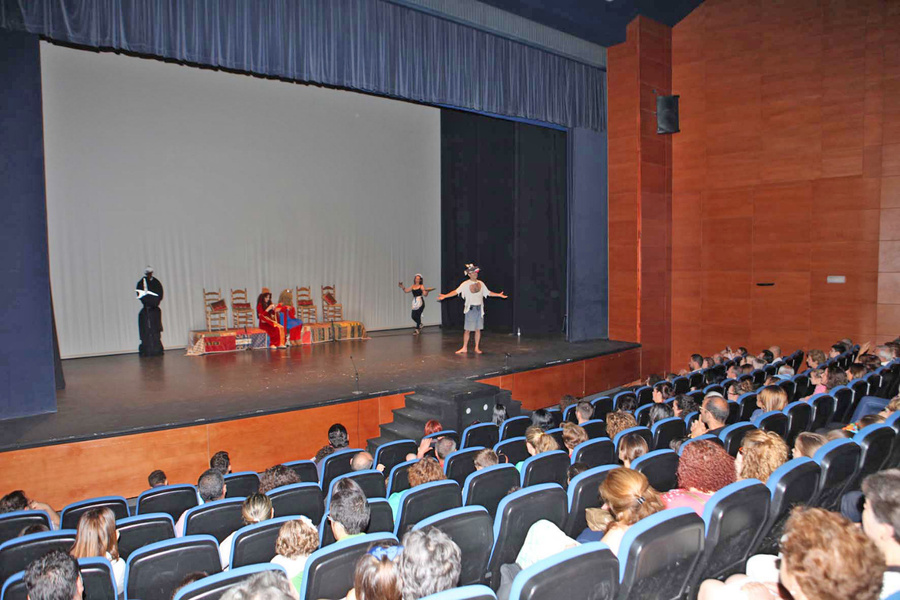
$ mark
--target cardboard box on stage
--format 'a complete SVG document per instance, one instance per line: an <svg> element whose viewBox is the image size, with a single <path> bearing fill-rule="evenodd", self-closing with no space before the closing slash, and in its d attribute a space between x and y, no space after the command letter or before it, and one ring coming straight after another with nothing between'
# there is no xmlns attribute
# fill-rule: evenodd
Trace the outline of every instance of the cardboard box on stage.
<svg viewBox="0 0 900 600"><path fill-rule="evenodd" d="M303 326L300 344L313 344L325 342L358 339L368 339L366 328L361 322L349 321L336 321L334 322L304 324ZM292 343L296 344L296 340Z"/></svg>
<svg viewBox="0 0 900 600"><path fill-rule="evenodd" d="M268 348L270 343L268 334L259 328L246 328L215 331L191 331L187 355L198 356L206 354ZM325 342L358 339L368 339L366 327L361 322L347 321L319 323L303 325L300 340L290 340L290 345L307 345Z"/></svg>

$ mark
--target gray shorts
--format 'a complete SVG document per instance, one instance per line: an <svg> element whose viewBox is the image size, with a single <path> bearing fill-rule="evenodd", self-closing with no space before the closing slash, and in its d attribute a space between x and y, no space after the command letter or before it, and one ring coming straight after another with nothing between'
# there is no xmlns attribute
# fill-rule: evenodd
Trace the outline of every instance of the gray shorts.
<svg viewBox="0 0 900 600"><path fill-rule="evenodd" d="M467 331L478 331L483 329L483 321L482 306L472 306L465 315L465 322L464 329Z"/></svg>

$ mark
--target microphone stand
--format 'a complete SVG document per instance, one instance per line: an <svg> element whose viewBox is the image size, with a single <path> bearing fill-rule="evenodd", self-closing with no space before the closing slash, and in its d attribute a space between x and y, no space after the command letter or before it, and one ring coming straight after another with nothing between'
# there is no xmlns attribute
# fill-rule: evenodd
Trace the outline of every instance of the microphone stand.
<svg viewBox="0 0 900 600"><path fill-rule="evenodd" d="M355 377L356 389L351 393L358 395L363 393L359 388L359 373L352 355L350 355L350 359L354 369L355 373Z"/></svg>

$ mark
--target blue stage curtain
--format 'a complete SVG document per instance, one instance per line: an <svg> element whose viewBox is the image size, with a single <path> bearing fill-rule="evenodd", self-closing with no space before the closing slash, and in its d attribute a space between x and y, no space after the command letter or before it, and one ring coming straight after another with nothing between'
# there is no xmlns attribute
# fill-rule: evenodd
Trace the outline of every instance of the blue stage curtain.
<svg viewBox="0 0 900 600"><path fill-rule="evenodd" d="M426 103L446 105L600 131L605 131L604 70L431 15L379 0L0 0L0 27L31 32L61 42L112 49L293 80L337 86Z"/></svg>

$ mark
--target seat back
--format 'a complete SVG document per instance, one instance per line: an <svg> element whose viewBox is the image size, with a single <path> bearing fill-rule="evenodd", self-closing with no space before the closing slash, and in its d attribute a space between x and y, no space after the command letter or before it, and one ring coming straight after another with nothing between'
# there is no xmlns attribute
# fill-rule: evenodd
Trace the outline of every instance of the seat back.
<svg viewBox="0 0 900 600"><path fill-rule="evenodd" d="M481 446L472 446L461 450L458 450L450 454L445 458L444 467L444 472L448 479L454 480L461 486L463 486L467 477L475 471L474 459L474 455L485 448Z"/></svg>
<svg viewBox="0 0 900 600"><path fill-rule="evenodd" d="M414 440L408 439L403 439L382 444L376 448L374 459L374 465L384 465L384 472L389 473L397 465L406 461L406 456L411 453L414 454L418 451L418 446Z"/></svg>
<svg viewBox="0 0 900 600"><path fill-rule="evenodd" d="M385 533L369 534L345 540L340 543L318 550L310 555L305 564L299 596L300 600L313 600L321 598L344 598L352 587L356 564L372 544L388 541L398 542L395 536Z"/></svg>
<svg viewBox="0 0 900 600"><path fill-rule="evenodd" d="M537 562L517 574L513 581L509 596L510 600L555 600L561 598L601 600L614 600L618 592L619 563L615 556L606 545L599 543L590 543L577 547L568 549Z"/></svg>
<svg viewBox="0 0 900 600"><path fill-rule="evenodd" d="M634 390L638 401L638 406L641 406L653 403L653 387L649 386L642 386Z"/></svg>
<svg viewBox="0 0 900 600"><path fill-rule="evenodd" d="M857 472L861 453L860 446L850 439L839 439L827 443L820 447L813 457L814 461L818 463L821 471L817 495L812 504L829 510L835 510L838 506L845 489Z"/></svg>
<svg viewBox="0 0 900 600"><path fill-rule="evenodd" d="M781 411L770 411L758 416L753 422L758 428L768 432L770 431L778 434L783 439L787 437L788 429L788 417Z"/></svg>
<svg viewBox="0 0 900 600"><path fill-rule="evenodd" d="M24 571L19 571L6 579L2 585L2 591L0 591L0 600L27 600L27 588L24 579Z"/></svg>
<svg viewBox="0 0 900 600"><path fill-rule="evenodd" d="M618 433L612 440L618 456L618 448L621 440L626 434L636 433L642 436L645 440L649 448L653 448L653 435L650 429L646 427L637 426L626 429Z"/></svg>
<svg viewBox="0 0 900 600"><path fill-rule="evenodd" d="M301 483L319 483L319 479L318 470L314 461L310 460L296 460L283 463L283 465L293 470L298 475Z"/></svg>
<svg viewBox="0 0 900 600"><path fill-rule="evenodd" d="M211 535L195 535L176 538L155 543L136 550L130 555L127 562L125 580L125 599L156 600L170 600L175 590L187 574L200 571L213 574L221 571L218 543Z"/></svg>
<svg viewBox="0 0 900 600"><path fill-rule="evenodd" d="M214 536L220 544L230 534L243 526L242 511L244 498L227 498L226 499L204 503L187 511L184 524L184 535L191 535L206 534Z"/></svg>
<svg viewBox="0 0 900 600"><path fill-rule="evenodd" d="M779 381L778 385L786 392L789 403L795 399L796 383L790 379Z"/></svg>
<svg viewBox="0 0 900 600"><path fill-rule="evenodd" d="M11 512L4 514L0 514L0 543L16 538L23 529L32 525L44 525L49 529L51 525L48 513L42 510L24 510Z"/></svg>
<svg viewBox="0 0 900 600"><path fill-rule="evenodd" d="M497 600L497 597L489 587L482 585L470 585L450 589L427 596L427 600Z"/></svg>
<svg viewBox="0 0 900 600"><path fill-rule="evenodd" d="M461 553L461 568L458 585L463 586L483 583L493 545L493 520L487 510L478 506L467 506L440 512L417 523L412 529L420 529L430 526L436 527L447 535L459 546Z"/></svg>
<svg viewBox="0 0 900 600"><path fill-rule="evenodd" d="M855 481L848 486L848 490L856 489L865 477L882 469L891 453L893 443L896 436L893 428L882 423L877 423L868 426L858 432L853 439L861 448L861 453L858 471Z"/></svg>
<svg viewBox="0 0 900 600"><path fill-rule="evenodd" d="M692 372L688 375L689 385L692 390L699 390L704 385L705 379L705 375L704 370L700 370Z"/></svg>
<svg viewBox="0 0 900 600"><path fill-rule="evenodd" d="M471 506L475 505L484 507L493 518L499 503L507 494L512 487L520 485L520 474L513 464L503 463L472 472L466 479L463 486L463 495L462 499L465 506Z"/></svg>
<svg viewBox="0 0 900 600"><path fill-rule="evenodd" d="M126 518L116 522L118 536L118 550L121 559L126 560L134 550L160 541L175 538L174 522L171 516L166 513L149 513Z"/></svg>
<svg viewBox="0 0 900 600"><path fill-rule="evenodd" d="M651 427L652 441L651 449L669 449L670 442L674 439L684 437L686 434L685 422L682 418L676 417L670 417L657 422Z"/></svg>
<svg viewBox="0 0 900 600"><path fill-rule="evenodd" d="M341 475L352 472L352 468L350 462L354 455L363 450L356 448L346 448L337 451L325 457L322 467L321 486L321 490L329 489L330 484L333 479Z"/></svg>
<svg viewBox="0 0 900 600"><path fill-rule="evenodd" d="M705 386L702 391L703 391L704 395L708 394L712 392L716 392L724 396L725 396L725 392L724 385L716 383Z"/></svg>
<svg viewBox="0 0 900 600"><path fill-rule="evenodd" d="M217 600L232 587L257 574L268 571L275 571L282 572L287 578L287 573L283 567L270 563L245 566L209 576L189 584L178 590L173 600Z"/></svg>
<svg viewBox="0 0 900 600"><path fill-rule="evenodd" d="M389 498L392 494L401 492L409 488L408 472L412 465L416 463L418 459L402 462L392 467L388 480L388 484L387 495Z"/></svg>
<svg viewBox="0 0 900 600"><path fill-rule="evenodd" d="M756 428L751 422L740 422L725 427L719 434L719 439L723 442L725 450L732 456L736 456L739 448L741 447L744 435L749 431Z"/></svg>
<svg viewBox="0 0 900 600"><path fill-rule="evenodd" d="M523 437L516 437L514 438L504 439L494 446L494 451L501 456L501 461L503 461L502 457L506 456L507 462L514 464L526 460L530 455L527 450L526 445L526 439Z"/></svg>
<svg viewBox="0 0 900 600"><path fill-rule="evenodd" d="M783 411L788 418L787 434L785 441L791 449L797 436L802 432L806 431L810 424L812 413L812 406L808 403L804 401L796 401L787 405Z"/></svg>
<svg viewBox="0 0 900 600"><path fill-rule="evenodd" d="M809 401L813 408L809 430L814 432L823 427L832 420L835 408L835 399L830 395L826 393L820 393L812 396Z"/></svg>
<svg viewBox="0 0 900 600"><path fill-rule="evenodd" d="M527 416L519 416L515 417L511 417L504 420L500 428L500 441L518 437L523 437L527 428L531 425L531 419Z"/></svg>
<svg viewBox="0 0 900 600"><path fill-rule="evenodd" d="M259 476L256 472L248 471L243 472L231 473L224 476L226 487L226 498L245 498L253 494L258 493L259 487Z"/></svg>
<svg viewBox="0 0 900 600"><path fill-rule="evenodd" d="M378 498L367 500L370 511L370 517L368 526L365 533L387 533L392 534L394 527L393 510L386 499ZM326 514L323 518L319 526L319 547L322 548L336 542L333 532L330 525L330 521Z"/></svg>
<svg viewBox="0 0 900 600"><path fill-rule="evenodd" d="M318 485L311 483L298 483L275 488L266 493L273 504L274 516L305 515L314 523L318 522L322 517L324 510L323 494Z"/></svg>
<svg viewBox="0 0 900 600"><path fill-rule="evenodd" d="M198 493L195 486L187 484L177 484L175 485L161 486L145 491L138 496L136 510L136 514L156 513L160 512L169 514L176 522L182 514L187 510L200 504Z"/></svg>
<svg viewBox="0 0 900 600"><path fill-rule="evenodd" d="M859 400L868 395L870 386L869 387L868 375L867 377L855 379L847 385L853 390L854 401L849 414L852 415L855 408L859 404ZM874 387L873 390L877 391Z"/></svg>
<svg viewBox="0 0 900 600"><path fill-rule="evenodd" d="M554 429L560 427L563 420L562 411L558 408L546 408L547 415L551 417Z"/></svg>
<svg viewBox="0 0 900 600"><path fill-rule="evenodd" d="M794 398L798 400L809 396L812 390L808 375L800 373L794 376L793 380L795 384L795 393Z"/></svg>
<svg viewBox="0 0 900 600"><path fill-rule="evenodd" d="M17 537L0 544L0 581L4 581L16 572L24 570L31 562L54 550L69 551L75 540L76 530L62 530L43 532Z"/></svg>
<svg viewBox="0 0 900 600"><path fill-rule="evenodd" d="M808 458L802 457L788 461L770 475L766 484L770 491L771 497L767 518L754 547L748 552L747 557L754 553L777 554L780 539L783 533L783 529L792 509L798 505L809 505L816 495L821 472L817 463Z"/></svg>
<svg viewBox="0 0 900 600"><path fill-rule="evenodd" d="M763 385L767 377L766 370L758 369L751 372L751 375L754 383L758 386Z"/></svg>
<svg viewBox="0 0 900 600"><path fill-rule="evenodd" d="M737 401L741 407L739 419L739 422L749 422L753 413L757 408L757 396L755 392L749 392L741 395Z"/></svg>
<svg viewBox="0 0 900 600"><path fill-rule="evenodd" d="M670 449L658 449L641 456L631 462L631 468L644 474L653 488L662 493L669 491L678 487L677 472L679 461L679 455Z"/></svg>
<svg viewBox="0 0 900 600"><path fill-rule="evenodd" d="M729 410L729 414L726 418L726 426L740 421L740 416L742 408L739 402L735 401L728 401L727 404Z"/></svg>
<svg viewBox="0 0 900 600"><path fill-rule="evenodd" d="M852 414L854 395L853 389L845 385L833 387L829 392L835 399L835 409L832 417L832 421L847 424Z"/></svg>
<svg viewBox="0 0 900 600"><path fill-rule="evenodd" d="M423 436L423 439L432 439L436 440L442 437L448 437L452 439L457 443L457 447L459 447L459 442L460 442L458 433L454 430L446 429L439 431Z"/></svg>
<svg viewBox="0 0 900 600"><path fill-rule="evenodd" d="M106 496L80 501L67 505L60 514L60 529L77 529L78 523L81 516L88 511L95 508L108 508L112 510L117 520L126 518L130 516L127 501L124 497L118 496Z"/></svg>
<svg viewBox="0 0 900 600"><path fill-rule="evenodd" d="M614 402L612 398L608 396L601 396L589 401L594 408L593 417L595 419L605 420L608 413L614 411Z"/></svg>
<svg viewBox="0 0 900 600"><path fill-rule="evenodd" d="M530 527L539 520L546 519L561 528L565 525L567 499L564 489L556 484L540 484L514 492L503 498L498 506L493 526L494 543L488 569L490 576L489 585L496 590L500 582L500 567L504 564L514 563Z"/></svg>
<svg viewBox="0 0 900 600"><path fill-rule="evenodd" d="M350 479L356 482L365 494L367 498L386 498L386 487L384 474L374 469L353 472L338 476L331 481L325 501L326 512L330 504L330 500L336 485L341 480L346 479Z"/></svg>
<svg viewBox="0 0 900 600"><path fill-rule="evenodd" d="M649 410L652 406L652 404L647 404L638 407L635 411L634 416L638 425L641 426L649 426Z"/></svg>
<svg viewBox="0 0 900 600"><path fill-rule="evenodd" d="M881 396L882 384L883 379L881 374L876 371L871 373L870 373L864 378L868 386L867 395Z"/></svg>
<svg viewBox="0 0 900 600"><path fill-rule="evenodd" d="M603 437L608 437L606 431L606 426L604 421L600 419L592 419L582 423L582 427L585 431L589 439L595 439Z"/></svg>
<svg viewBox="0 0 900 600"><path fill-rule="evenodd" d="M567 406L563 412L563 421L566 422L577 423L577 418L575 412L576 407L577 409L577 404L573 404L568 406Z"/></svg>
<svg viewBox="0 0 900 600"><path fill-rule="evenodd" d="M672 381L673 389L673 394L682 394L687 393L690 389L690 382L689 378L683 376L679 376Z"/></svg>
<svg viewBox="0 0 900 600"><path fill-rule="evenodd" d="M297 518L296 516L281 516L241 527L235 531L231 543L231 552L230 567L233 568L268 562L275 556L275 545L280 529L284 523Z"/></svg>
<svg viewBox="0 0 900 600"><path fill-rule="evenodd" d="M568 454L560 450L539 453L525 460L521 469L521 486L525 487L545 483L556 483L565 488L567 471L570 461Z"/></svg>
<svg viewBox="0 0 900 600"><path fill-rule="evenodd" d="M119 590L117 588L112 565L109 560L103 557L78 558L78 565L84 589L83 600L117 600Z"/></svg>
<svg viewBox="0 0 900 600"><path fill-rule="evenodd" d="M567 514L565 523L562 529L569 537L576 538L587 527L585 510L589 508L598 508L603 504L599 496L599 487L611 470L618 468L618 464L601 466L593 468L579 474L570 481L567 491Z"/></svg>
<svg viewBox="0 0 900 600"><path fill-rule="evenodd" d="M493 447L499 440L499 428L492 423L478 423L470 426L463 430L460 449L478 446L488 448Z"/></svg>
<svg viewBox="0 0 900 600"><path fill-rule="evenodd" d="M703 518L706 529L706 537L703 558L693 578L696 585L708 578L723 579L735 573L744 572L746 558L766 521L771 497L769 488L758 480L748 479L728 485L716 492L707 502L704 508Z"/></svg>
<svg viewBox="0 0 900 600"><path fill-rule="evenodd" d="M571 456L571 462L583 462L590 468L617 463L617 458L614 445L610 439L605 437L594 439L590 439L577 445L573 450Z"/></svg>
<svg viewBox="0 0 900 600"><path fill-rule="evenodd" d="M402 537L412 525L432 515L461 506L462 502L460 487L455 481L449 480L431 482L406 490L401 494L394 531L395 536Z"/></svg>
<svg viewBox="0 0 900 600"><path fill-rule="evenodd" d="M565 448L563 436L563 431L561 427L556 427L546 431L545 433L553 437L557 443L560 449Z"/></svg>
<svg viewBox="0 0 900 600"><path fill-rule="evenodd" d="M705 538L705 526L703 521L691 508L677 508L659 512L638 522L626 531L621 541L619 550L620 580L619 598L677 599L683 596L688 584L688 579L700 558L704 548Z"/></svg>

